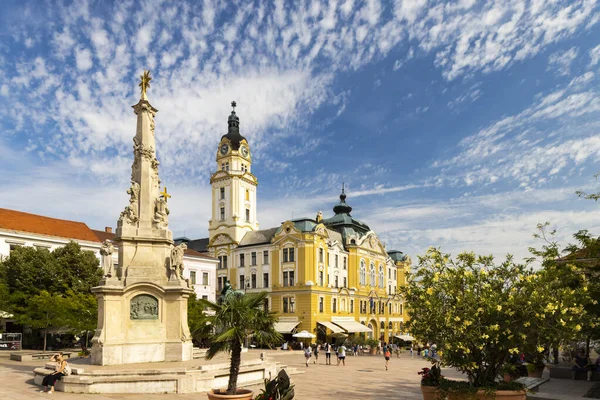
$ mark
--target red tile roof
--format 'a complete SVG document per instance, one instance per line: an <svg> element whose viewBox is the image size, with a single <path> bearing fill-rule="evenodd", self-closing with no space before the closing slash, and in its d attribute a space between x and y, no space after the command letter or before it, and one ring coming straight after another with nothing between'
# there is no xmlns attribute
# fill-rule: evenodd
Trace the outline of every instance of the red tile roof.
<svg viewBox="0 0 600 400"><path fill-rule="evenodd" d="M96 236L98 240L98 241L103 242L106 240L114 241L116 234L112 232L107 232L104 230L92 230L93 232Z"/></svg>
<svg viewBox="0 0 600 400"><path fill-rule="evenodd" d="M185 255L199 257L214 260L218 260L214 257L212 257L206 253L202 253L192 249L186 249L184 253Z"/></svg>
<svg viewBox="0 0 600 400"><path fill-rule="evenodd" d="M0 229L11 230L29 233L33 233L70 239L82 240L94 242L99 242L98 238L94 233L85 223L58 219L12 210L0 208Z"/></svg>

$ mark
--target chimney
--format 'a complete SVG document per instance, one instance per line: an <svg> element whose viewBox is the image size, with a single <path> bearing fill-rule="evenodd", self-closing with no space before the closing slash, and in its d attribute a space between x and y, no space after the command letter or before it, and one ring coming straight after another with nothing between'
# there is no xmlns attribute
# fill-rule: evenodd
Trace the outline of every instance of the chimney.
<svg viewBox="0 0 600 400"><path fill-rule="evenodd" d="M105 232L108 233L112 233L112 227L105 227Z"/></svg>

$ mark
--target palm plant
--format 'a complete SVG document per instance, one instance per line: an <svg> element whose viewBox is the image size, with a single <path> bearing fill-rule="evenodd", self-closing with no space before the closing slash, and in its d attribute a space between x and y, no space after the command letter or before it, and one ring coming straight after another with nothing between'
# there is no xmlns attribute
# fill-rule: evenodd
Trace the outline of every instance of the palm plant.
<svg viewBox="0 0 600 400"><path fill-rule="evenodd" d="M210 344L205 358L209 360L220 352L230 352L230 373L226 395L236 394L237 389L237 382L241 361L241 354L244 341L251 335L258 344L270 345L281 341L283 337L273 328L276 321L275 314L264 310L263 306L268 292L263 292L256 294L243 294L236 291L217 303L206 300L200 300L201 304L208 310L212 311L203 316L204 321L193 335L206 337Z"/></svg>

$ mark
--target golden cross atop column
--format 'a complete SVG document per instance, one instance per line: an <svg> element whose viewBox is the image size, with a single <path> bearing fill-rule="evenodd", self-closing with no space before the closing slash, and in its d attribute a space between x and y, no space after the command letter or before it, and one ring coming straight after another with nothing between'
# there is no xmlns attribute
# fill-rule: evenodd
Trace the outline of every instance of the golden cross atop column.
<svg viewBox="0 0 600 400"><path fill-rule="evenodd" d="M141 90L142 99L143 98L145 98L147 89L150 88L150 80L151 82L152 78L150 75L150 71L148 70L144 70L144 72L140 77L140 81L139 86Z"/></svg>
<svg viewBox="0 0 600 400"><path fill-rule="evenodd" d="M159 192L159 193L165 200L165 202L168 202L168 198L169 198L173 197L171 195L167 193L167 188L165 185L163 192Z"/></svg>

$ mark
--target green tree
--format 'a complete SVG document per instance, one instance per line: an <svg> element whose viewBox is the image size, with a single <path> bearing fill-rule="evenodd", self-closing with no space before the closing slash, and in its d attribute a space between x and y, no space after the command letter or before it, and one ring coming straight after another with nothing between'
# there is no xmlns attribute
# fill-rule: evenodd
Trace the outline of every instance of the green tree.
<svg viewBox="0 0 600 400"><path fill-rule="evenodd" d="M15 318L18 323L29 326L34 329L38 329L42 330L44 337L43 351L46 352L47 334L49 329L61 327L67 324L68 320L67 313L67 303L62 295L58 294L50 294L47 290L43 290L38 294L26 299L24 306L17 306L15 310Z"/></svg>
<svg viewBox="0 0 600 400"><path fill-rule="evenodd" d="M72 329L74 333L79 334L85 331L85 347L87 350L88 344L88 332L95 330L97 323L97 315L98 311L97 306L97 298L92 294L88 293L74 292L69 290L65 297L66 325Z"/></svg>
<svg viewBox="0 0 600 400"><path fill-rule="evenodd" d="M575 193L580 197L596 201L599 199L600 199L600 191L599 191L595 193L587 193L583 191L580 190ZM595 174L594 176L597 180L599 176L600 178L600 174Z"/></svg>
<svg viewBox="0 0 600 400"><path fill-rule="evenodd" d="M193 337L198 341L201 341L206 334L206 331L203 326L206 322L204 315L204 311L205 307L200 300L198 300L195 293L192 293L188 299L188 325Z"/></svg>
<svg viewBox="0 0 600 400"><path fill-rule="evenodd" d="M473 387L494 386L496 379L511 355L523 352L531 354L544 353L550 344L576 337L582 329L586 314L584 307L589 298L584 292L575 291L566 285L555 285L557 278L547 271L536 271L526 265L516 264L510 255L503 263L496 264L491 256L477 256L472 253L461 253L454 259L432 247L419 261L416 271L409 275L409 284L403 290L411 318L407 325L411 334L421 341L437 344L442 356L442 364L455 368L467 375Z"/></svg>
<svg viewBox="0 0 600 400"><path fill-rule="evenodd" d="M575 243L568 245L562 249L556 239L556 230L549 230L549 223L538 224L534 237L544 241L540 249L528 248L533 257L528 260L537 260L542 264L547 280L548 288L556 288L567 287L587 297L584 309L588 317L582 325L582 329L580 337L586 340L586 351L589 351L589 341L600 339L600 305L596 299L600 299L600 239L592 235L586 230L579 231L573 235ZM560 343L556 343L554 347L557 348Z"/></svg>
<svg viewBox="0 0 600 400"><path fill-rule="evenodd" d="M52 253L59 271L58 278L59 291L65 293L69 290L82 293L91 293L91 288L97 286L102 276L102 271L99 267L99 261L95 254L91 251L86 251L82 250L79 244L71 240L66 246L55 249Z"/></svg>
<svg viewBox="0 0 600 400"><path fill-rule="evenodd" d="M262 292L258 294L249 294L231 293L221 304L199 299L200 304L209 311L203 315L203 319L199 325L199 329L209 341L210 345L206 355L206 359L211 359L220 352L230 352L231 356L230 365L230 373L227 394L235 394L237 390L237 382L241 361L241 354L243 343L251 333L258 344L270 345L281 341L281 335L275 331L274 324L276 320L275 314L265 311L263 307L264 301L267 297L267 292Z"/></svg>

